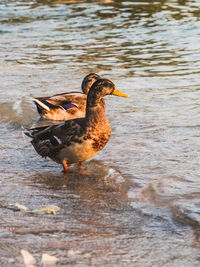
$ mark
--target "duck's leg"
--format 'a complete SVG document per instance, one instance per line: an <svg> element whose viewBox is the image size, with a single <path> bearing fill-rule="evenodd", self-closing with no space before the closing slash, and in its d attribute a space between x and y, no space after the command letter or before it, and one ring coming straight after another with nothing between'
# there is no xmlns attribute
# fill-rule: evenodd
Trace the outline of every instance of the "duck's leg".
<svg viewBox="0 0 200 267"><path fill-rule="evenodd" d="M62 161L63 171L66 175L67 174L69 173L67 166L67 161L65 159Z"/></svg>
<svg viewBox="0 0 200 267"><path fill-rule="evenodd" d="M62 161L63 171L62 170L63 174L63 187L66 187L67 185L67 177L69 172L67 166L67 161L65 160Z"/></svg>
<svg viewBox="0 0 200 267"><path fill-rule="evenodd" d="M90 173L88 171L84 170L83 165L84 165L83 162L79 162L79 173L82 175L90 175Z"/></svg>

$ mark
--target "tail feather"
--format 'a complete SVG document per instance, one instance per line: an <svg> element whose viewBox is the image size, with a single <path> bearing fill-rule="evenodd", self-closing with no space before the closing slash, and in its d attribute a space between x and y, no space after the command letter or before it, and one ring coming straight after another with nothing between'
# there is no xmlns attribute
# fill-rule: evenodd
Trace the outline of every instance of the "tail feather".
<svg viewBox="0 0 200 267"><path fill-rule="evenodd" d="M49 127L49 126L36 127L32 128L27 128L22 126L22 130L23 134L24 134L29 137L32 138L34 138L34 135L41 132Z"/></svg>
<svg viewBox="0 0 200 267"><path fill-rule="evenodd" d="M22 126L21 129L22 129L22 133L31 138L33 138L33 136L31 132L31 129L27 128Z"/></svg>
<svg viewBox="0 0 200 267"><path fill-rule="evenodd" d="M44 103L38 99L37 98L33 98L33 100L37 107L39 113L43 112L41 111L43 110L50 111L50 107L48 106L53 105L51 104L46 101L44 102L46 103Z"/></svg>

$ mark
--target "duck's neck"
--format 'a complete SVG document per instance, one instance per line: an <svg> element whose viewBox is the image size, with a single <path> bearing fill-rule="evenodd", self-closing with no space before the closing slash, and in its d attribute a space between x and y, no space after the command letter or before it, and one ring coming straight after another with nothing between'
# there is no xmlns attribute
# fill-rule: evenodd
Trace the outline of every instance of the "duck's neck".
<svg viewBox="0 0 200 267"><path fill-rule="evenodd" d="M94 106L87 106L86 111L86 118L89 123L97 124L103 122L104 118L105 116L106 118L105 112L104 114L105 109L104 102L100 102L98 105Z"/></svg>
<svg viewBox="0 0 200 267"><path fill-rule="evenodd" d="M105 109L102 108L102 103L103 97L101 91L91 89L88 94L87 98L86 113L86 117L88 117L88 118L93 116L97 116L98 113L104 113Z"/></svg>
<svg viewBox="0 0 200 267"><path fill-rule="evenodd" d="M95 90L93 90L91 89L88 94L87 99L86 111L87 113L87 109L98 106L101 101L103 97L101 91Z"/></svg>

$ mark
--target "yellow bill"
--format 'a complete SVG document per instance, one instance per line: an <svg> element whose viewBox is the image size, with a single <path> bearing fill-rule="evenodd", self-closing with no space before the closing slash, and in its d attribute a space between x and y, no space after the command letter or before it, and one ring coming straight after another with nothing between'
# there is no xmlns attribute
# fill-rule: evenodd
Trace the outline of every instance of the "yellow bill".
<svg viewBox="0 0 200 267"><path fill-rule="evenodd" d="M115 89L112 94L113 95L124 97L129 97L127 94L123 93L115 88Z"/></svg>

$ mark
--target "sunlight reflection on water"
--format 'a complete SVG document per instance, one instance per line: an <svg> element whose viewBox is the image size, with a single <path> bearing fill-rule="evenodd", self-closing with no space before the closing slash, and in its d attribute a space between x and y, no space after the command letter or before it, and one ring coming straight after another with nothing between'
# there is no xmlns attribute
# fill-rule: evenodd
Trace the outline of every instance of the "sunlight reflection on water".
<svg viewBox="0 0 200 267"><path fill-rule="evenodd" d="M65 0L45 1L11 1L5 0L0 2L0 79L2 90L0 90L0 162L1 178L0 209L1 263L5 265L12 256L16 264L22 264L22 260L18 257L20 249L27 248L36 257L39 264L42 251L57 256L62 266L69 264L134 266L199 266L199 260L199 165L199 101L200 97L199 82L200 42L199 2L194 0L186 1L69 1ZM41 158L33 150L28 140L24 140L21 133L21 126L37 124L38 116L30 97L48 95L73 90L79 90L83 77L90 72L95 72L113 81L119 89L131 96L129 100L106 97L106 110L112 126L112 137L103 151L86 163L86 167L93 175L81 177L76 170L76 166L72 166L67 183L64 187L59 165ZM33 209L50 204L60 206L62 210L54 216L46 215L39 216L7 210L8 204L17 202ZM70 248L78 252L69 257Z"/></svg>

